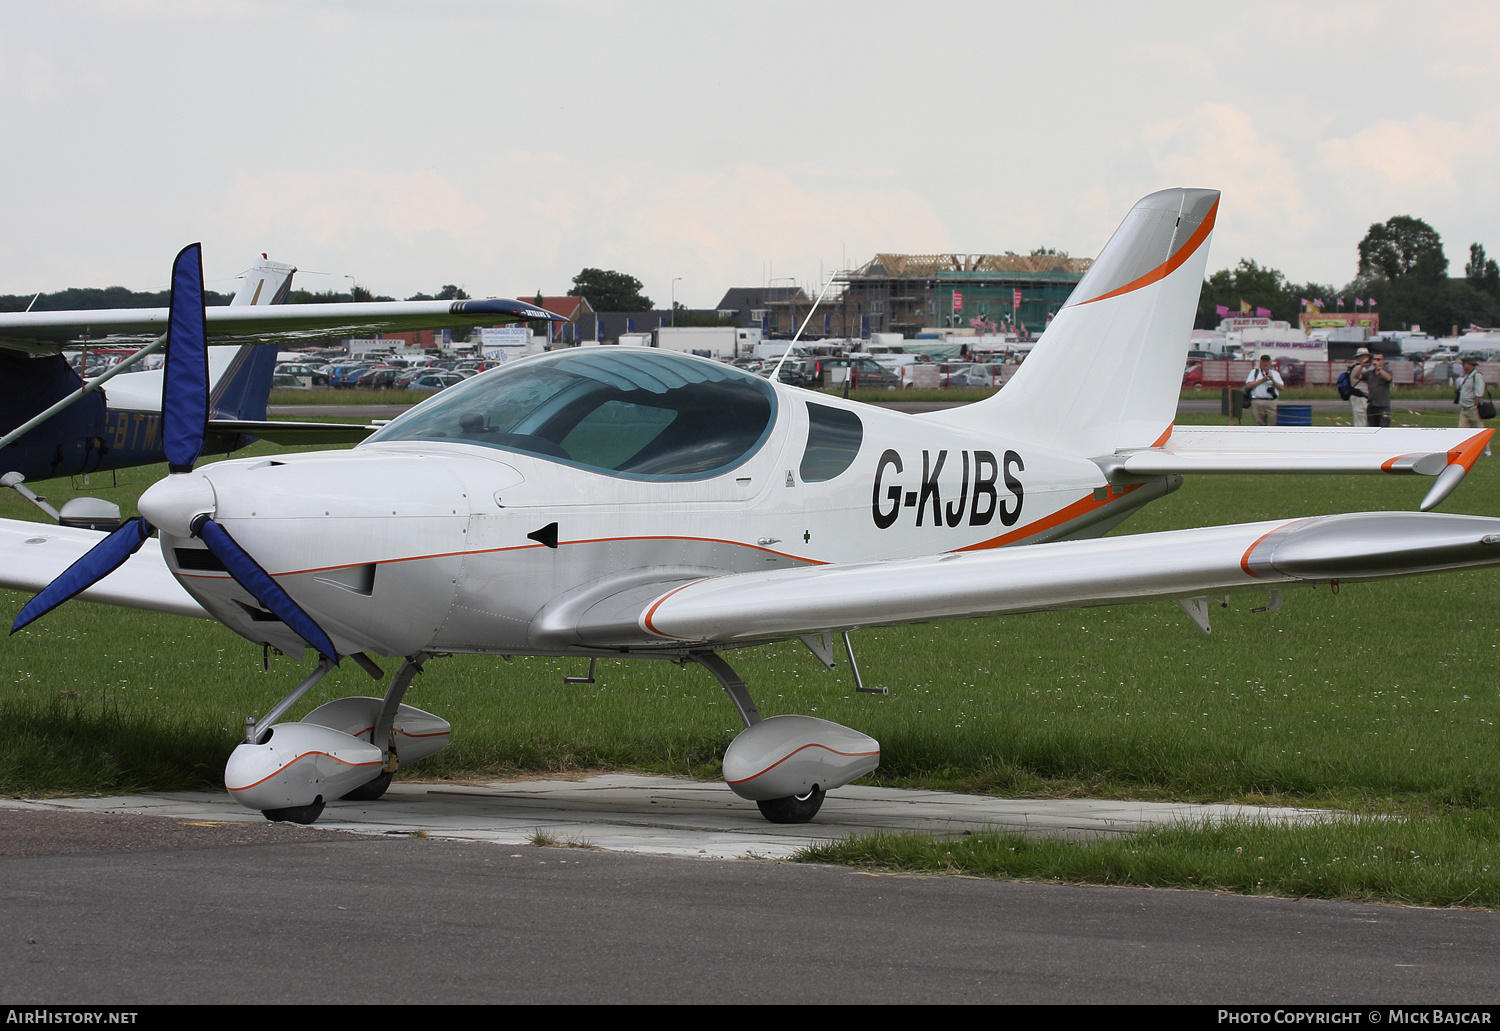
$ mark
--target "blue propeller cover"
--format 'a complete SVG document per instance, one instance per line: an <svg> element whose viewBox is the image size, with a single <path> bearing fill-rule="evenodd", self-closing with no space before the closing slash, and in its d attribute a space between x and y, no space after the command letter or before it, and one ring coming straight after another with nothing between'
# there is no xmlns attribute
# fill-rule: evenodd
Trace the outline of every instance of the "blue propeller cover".
<svg viewBox="0 0 1500 1031"><path fill-rule="evenodd" d="M211 519L204 519L195 528L196 533L230 573L234 579L272 613L327 659L337 664L339 656L327 634L222 527Z"/></svg>
<svg viewBox="0 0 1500 1031"><path fill-rule="evenodd" d="M150 524L139 516L120 526L71 565L25 605L10 629L13 634L59 605L85 590L117 569L140 548L151 532Z"/></svg>
<svg viewBox="0 0 1500 1031"><path fill-rule="evenodd" d="M167 348L162 399L164 448L171 472L190 472L201 452L209 413L209 380L205 325L206 321L201 252L201 244L191 244L178 253L173 266Z"/></svg>

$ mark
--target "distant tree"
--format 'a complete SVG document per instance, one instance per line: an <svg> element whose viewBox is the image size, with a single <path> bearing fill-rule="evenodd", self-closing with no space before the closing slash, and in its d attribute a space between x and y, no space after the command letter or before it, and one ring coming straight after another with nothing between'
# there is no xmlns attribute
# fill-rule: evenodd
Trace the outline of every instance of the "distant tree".
<svg viewBox="0 0 1500 1031"><path fill-rule="evenodd" d="M616 271L591 268L585 268L573 278L573 288L568 291L568 295L586 297L595 311L627 312L652 310L652 301L641 293L642 283L630 275Z"/></svg>
<svg viewBox="0 0 1500 1031"><path fill-rule="evenodd" d="M97 310L97 309L168 307L171 292L131 291L123 287L115 286L106 288L71 288L49 294L0 295L0 311L10 312L35 311ZM228 304L232 296L205 289L205 304L215 306Z"/></svg>
<svg viewBox="0 0 1500 1031"><path fill-rule="evenodd" d="M1408 278L1434 284L1446 278L1448 265L1439 234L1424 221L1405 215L1392 217L1382 224L1372 224L1364 239L1358 245L1360 274L1378 274L1391 281Z"/></svg>
<svg viewBox="0 0 1500 1031"><path fill-rule="evenodd" d="M1487 259L1485 248L1477 242L1470 245L1470 259L1465 268L1465 276L1470 286L1476 289L1500 296L1500 268L1494 259Z"/></svg>
<svg viewBox="0 0 1500 1031"><path fill-rule="evenodd" d="M1065 250L1060 250L1048 247L1039 247L1031 250L1029 256L1034 257L1057 257L1065 259L1069 257L1069 253Z"/></svg>
<svg viewBox="0 0 1500 1031"><path fill-rule="evenodd" d="M409 297L405 300L412 301L449 300L462 300L471 298L469 294L455 285L447 284L435 295L420 292Z"/></svg>
<svg viewBox="0 0 1500 1031"><path fill-rule="evenodd" d="M1252 259L1242 258L1234 269L1226 269L1213 273L1205 282L1201 291L1198 315L1195 325L1199 328L1216 328L1221 317L1217 309L1222 306L1232 314L1240 314L1242 303L1250 306L1251 312L1260 307L1271 311L1272 317L1295 323L1300 302L1296 293L1280 270L1261 266Z"/></svg>

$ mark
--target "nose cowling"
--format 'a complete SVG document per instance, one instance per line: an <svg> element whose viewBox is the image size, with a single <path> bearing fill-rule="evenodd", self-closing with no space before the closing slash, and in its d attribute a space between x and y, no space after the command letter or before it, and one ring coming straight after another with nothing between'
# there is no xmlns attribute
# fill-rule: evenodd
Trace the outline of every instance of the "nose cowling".
<svg viewBox="0 0 1500 1031"><path fill-rule="evenodd" d="M213 518L331 638L340 654L408 655L425 647L439 631L452 605L462 566L470 512L461 486L442 464L418 456L366 455L357 451L288 456L284 459L223 462L206 468L203 486L163 484L157 505L174 526L163 526L163 551L183 586L219 620L249 639L284 651L302 646L284 625L270 616L228 575L203 556L201 541L192 538L192 522L208 508Z"/></svg>

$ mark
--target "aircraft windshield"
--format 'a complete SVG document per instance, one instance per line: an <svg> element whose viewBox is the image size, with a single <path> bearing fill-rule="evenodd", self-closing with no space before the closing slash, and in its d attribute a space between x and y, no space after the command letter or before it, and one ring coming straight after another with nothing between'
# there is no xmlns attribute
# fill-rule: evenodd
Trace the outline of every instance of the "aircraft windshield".
<svg viewBox="0 0 1500 1031"><path fill-rule="evenodd" d="M700 478L731 468L750 456L769 434L775 411L775 392L765 380L724 365L657 350L589 347L548 354L506 366L447 389L368 438L367 443L398 441L460 441L542 456L617 475L645 479Z"/></svg>

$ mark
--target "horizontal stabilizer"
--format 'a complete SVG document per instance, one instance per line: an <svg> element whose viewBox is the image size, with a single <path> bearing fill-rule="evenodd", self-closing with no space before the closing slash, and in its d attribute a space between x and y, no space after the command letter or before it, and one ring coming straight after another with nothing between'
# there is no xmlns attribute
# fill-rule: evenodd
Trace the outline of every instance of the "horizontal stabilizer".
<svg viewBox="0 0 1500 1031"><path fill-rule="evenodd" d="M1486 445L1493 430L1417 428L1177 427L1165 442L1155 447L1119 450L1112 458L1099 460L1112 471L1139 476L1183 475L1197 473L1408 473L1435 476L1452 463L1469 467Z"/></svg>

